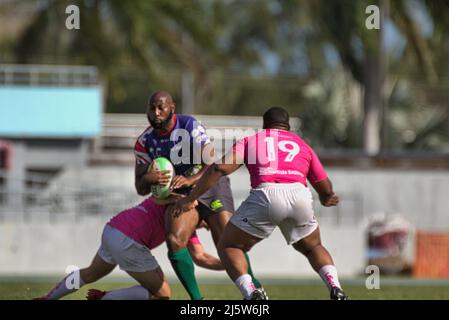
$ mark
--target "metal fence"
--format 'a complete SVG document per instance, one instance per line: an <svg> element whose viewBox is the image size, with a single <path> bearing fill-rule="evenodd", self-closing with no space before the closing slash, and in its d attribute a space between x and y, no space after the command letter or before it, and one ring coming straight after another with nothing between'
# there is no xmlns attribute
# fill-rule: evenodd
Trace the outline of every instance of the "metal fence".
<svg viewBox="0 0 449 320"><path fill-rule="evenodd" d="M37 222L35 221L48 222L79 221L84 219L99 218L104 219L113 215L138 203L141 199L137 194L126 189L116 188L109 188L90 186L77 187L78 183L68 181L58 182L52 182L51 176L41 175L30 175L24 180L18 181L0 170L0 222ZM21 183L27 186L19 191L11 188L7 188L5 184L8 179L16 180L14 183Z"/></svg>
<svg viewBox="0 0 449 320"><path fill-rule="evenodd" d="M0 64L0 85L27 85L34 86L39 85L62 86L90 86L97 85L99 80L97 67L89 66L38 65Z"/></svg>
<svg viewBox="0 0 449 320"><path fill-rule="evenodd" d="M5 222L80 222L87 219L99 219L103 220L137 204L142 201L142 197L138 196L133 189L125 188L107 188L86 184L79 188L80 183L76 181L71 182L66 180L53 182L50 175L39 175L35 174L29 176L24 180L20 182L28 186L20 191L8 189L0 182L0 223ZM331 208L323 208L314 194L314 204L316 215L320 223L325 225L340 226L359 225L364 220L363 198L362 194L344 193L339 195L342 203L337 207ZM249 190L241 189L236 185L232 184L238 187L234 191L236 206L247 196ZM0 171L0 181L6 182L6 175Z"/></svg>

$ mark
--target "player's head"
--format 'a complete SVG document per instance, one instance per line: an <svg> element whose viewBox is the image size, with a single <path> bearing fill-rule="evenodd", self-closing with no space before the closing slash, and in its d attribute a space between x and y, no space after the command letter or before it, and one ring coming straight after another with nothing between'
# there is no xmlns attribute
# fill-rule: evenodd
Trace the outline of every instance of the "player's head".
<svg viewBox="0 0 449 320"><path fill-rule="evenodd" d="M284 108L280 107L272 107L266 111L263 116L263 128L266 129L273 128L286 130L290 130L289 118L289 114L288 113Z"/></svg>
<svg viewBox="0 0 449 320"><path fill-rule="evenodd" d="M164 91L157 91L150 96L148 100L147 107L147 118L153 128L158 129L167 129L172 119L173 115L175 111L175 104L172 97L168 92Z"/></svg>

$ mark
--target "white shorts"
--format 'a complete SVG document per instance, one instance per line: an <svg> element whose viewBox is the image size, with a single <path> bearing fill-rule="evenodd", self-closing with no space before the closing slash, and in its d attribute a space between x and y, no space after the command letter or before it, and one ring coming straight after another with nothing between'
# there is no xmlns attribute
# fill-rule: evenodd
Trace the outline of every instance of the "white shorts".
<svg viewBox="0 0 449 320"><path fill-rule="evenodd" d="M132 272L142 272L151 271L159 267L159 266L155 258L151 253L150 249L143 245L138 243L115 228L106 223L102 235L101 245L98 251L98 255L108 264L119 265L121 270Z"/></svg>
<svg viewBox="0 0 449 320"><path fill-rule="evenodd" d="M312 205L312 195L309 189L300 183L279 184L277 183L263 183L256 188L251 190L248 198L244 201L230 220L235 226L252 235L259 238L266 238L271 235L276 226L279 226L282 233L288 244L294 243L311 234L318 226L314 213Z"/></svg>

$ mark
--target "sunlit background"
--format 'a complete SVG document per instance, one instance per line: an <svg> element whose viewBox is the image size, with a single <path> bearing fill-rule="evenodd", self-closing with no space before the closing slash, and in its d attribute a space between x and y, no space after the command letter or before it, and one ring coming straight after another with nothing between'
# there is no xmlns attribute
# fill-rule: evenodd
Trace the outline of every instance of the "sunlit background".
<svg viewBox="0 0 449 320"><path fill-rule="evenodd" d="M63 275L68 265L87 266L98 248L103 225L116 213L141 201L134 188L134 162L133 149L136 137L146 128L145 104L149 94L162 88L172 93L179 113L193 114L210 130L260 129L262 113L270 106L283 106L291 113L293 129L316 149L342 201L338 208L324 208L315 203L324 243L332 253L342 279L365 279L367 265L377 265L386 279L425 279L431 283L449 283L449 212L446 200L449 194L449 14L449 2L428 0L314 0L192 1L36 0L0 0L0 282ZM317 279L306 260L287 245L277 230L269 239L256 246L250 254L255 272L264 279ZM247 196L250 187L248 173L243 169L230 176L236 207ZM73 4L80 8L80 29L66 29L66 7ZM368 29L366 7L374 3L380 10L380 30ZM167 275L174 277L164 245L153 252ZM198 278L227 280L226 274L197 269ZM210 235L202 230L199 237L209 251L216 254ZM228 137L213 141L220 153ZM111 277L126 277L123 272L116 270Z"/></svg>

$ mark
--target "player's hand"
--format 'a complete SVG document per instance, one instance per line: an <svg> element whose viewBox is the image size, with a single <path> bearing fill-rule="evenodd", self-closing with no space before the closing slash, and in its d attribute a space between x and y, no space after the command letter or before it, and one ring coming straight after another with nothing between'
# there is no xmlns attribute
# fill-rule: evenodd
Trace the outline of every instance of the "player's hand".
<svg viewBox="0 0 449 320"><path fill-rule="evenodd" d="M195 201L192 201L186 197L177 201L174 206L172 210L173 215L176 217L180 216L183 212L192 210L194 208L198 205L198 203L195 199Z"/></svg>
<svg viewBox="0 0 449 320"><path fill-rule="evenodd" d="M328 197L320 197L320 201L322 205L326 207L337 206L339 202L339 199L337 195L334 194Z"/></svg>
<svg viewBox="0 0 449 320"><path fill-rule="evenodd" d="M172 173L168 170L163 170L161 171L157 170L155 165L152 165L150 171L148 172L150 175L150 180L152 183L153 184L157 184L166 185L170 183L170 177L171 179L170 173Z"/></svg>
<svg viewBox="0 0 449 320"><path fill-rule="evenodd" d="M186 177L181 175L178 175L173 178L170 188L172 190L191 186L191 184L190 180Z"/></svg>

